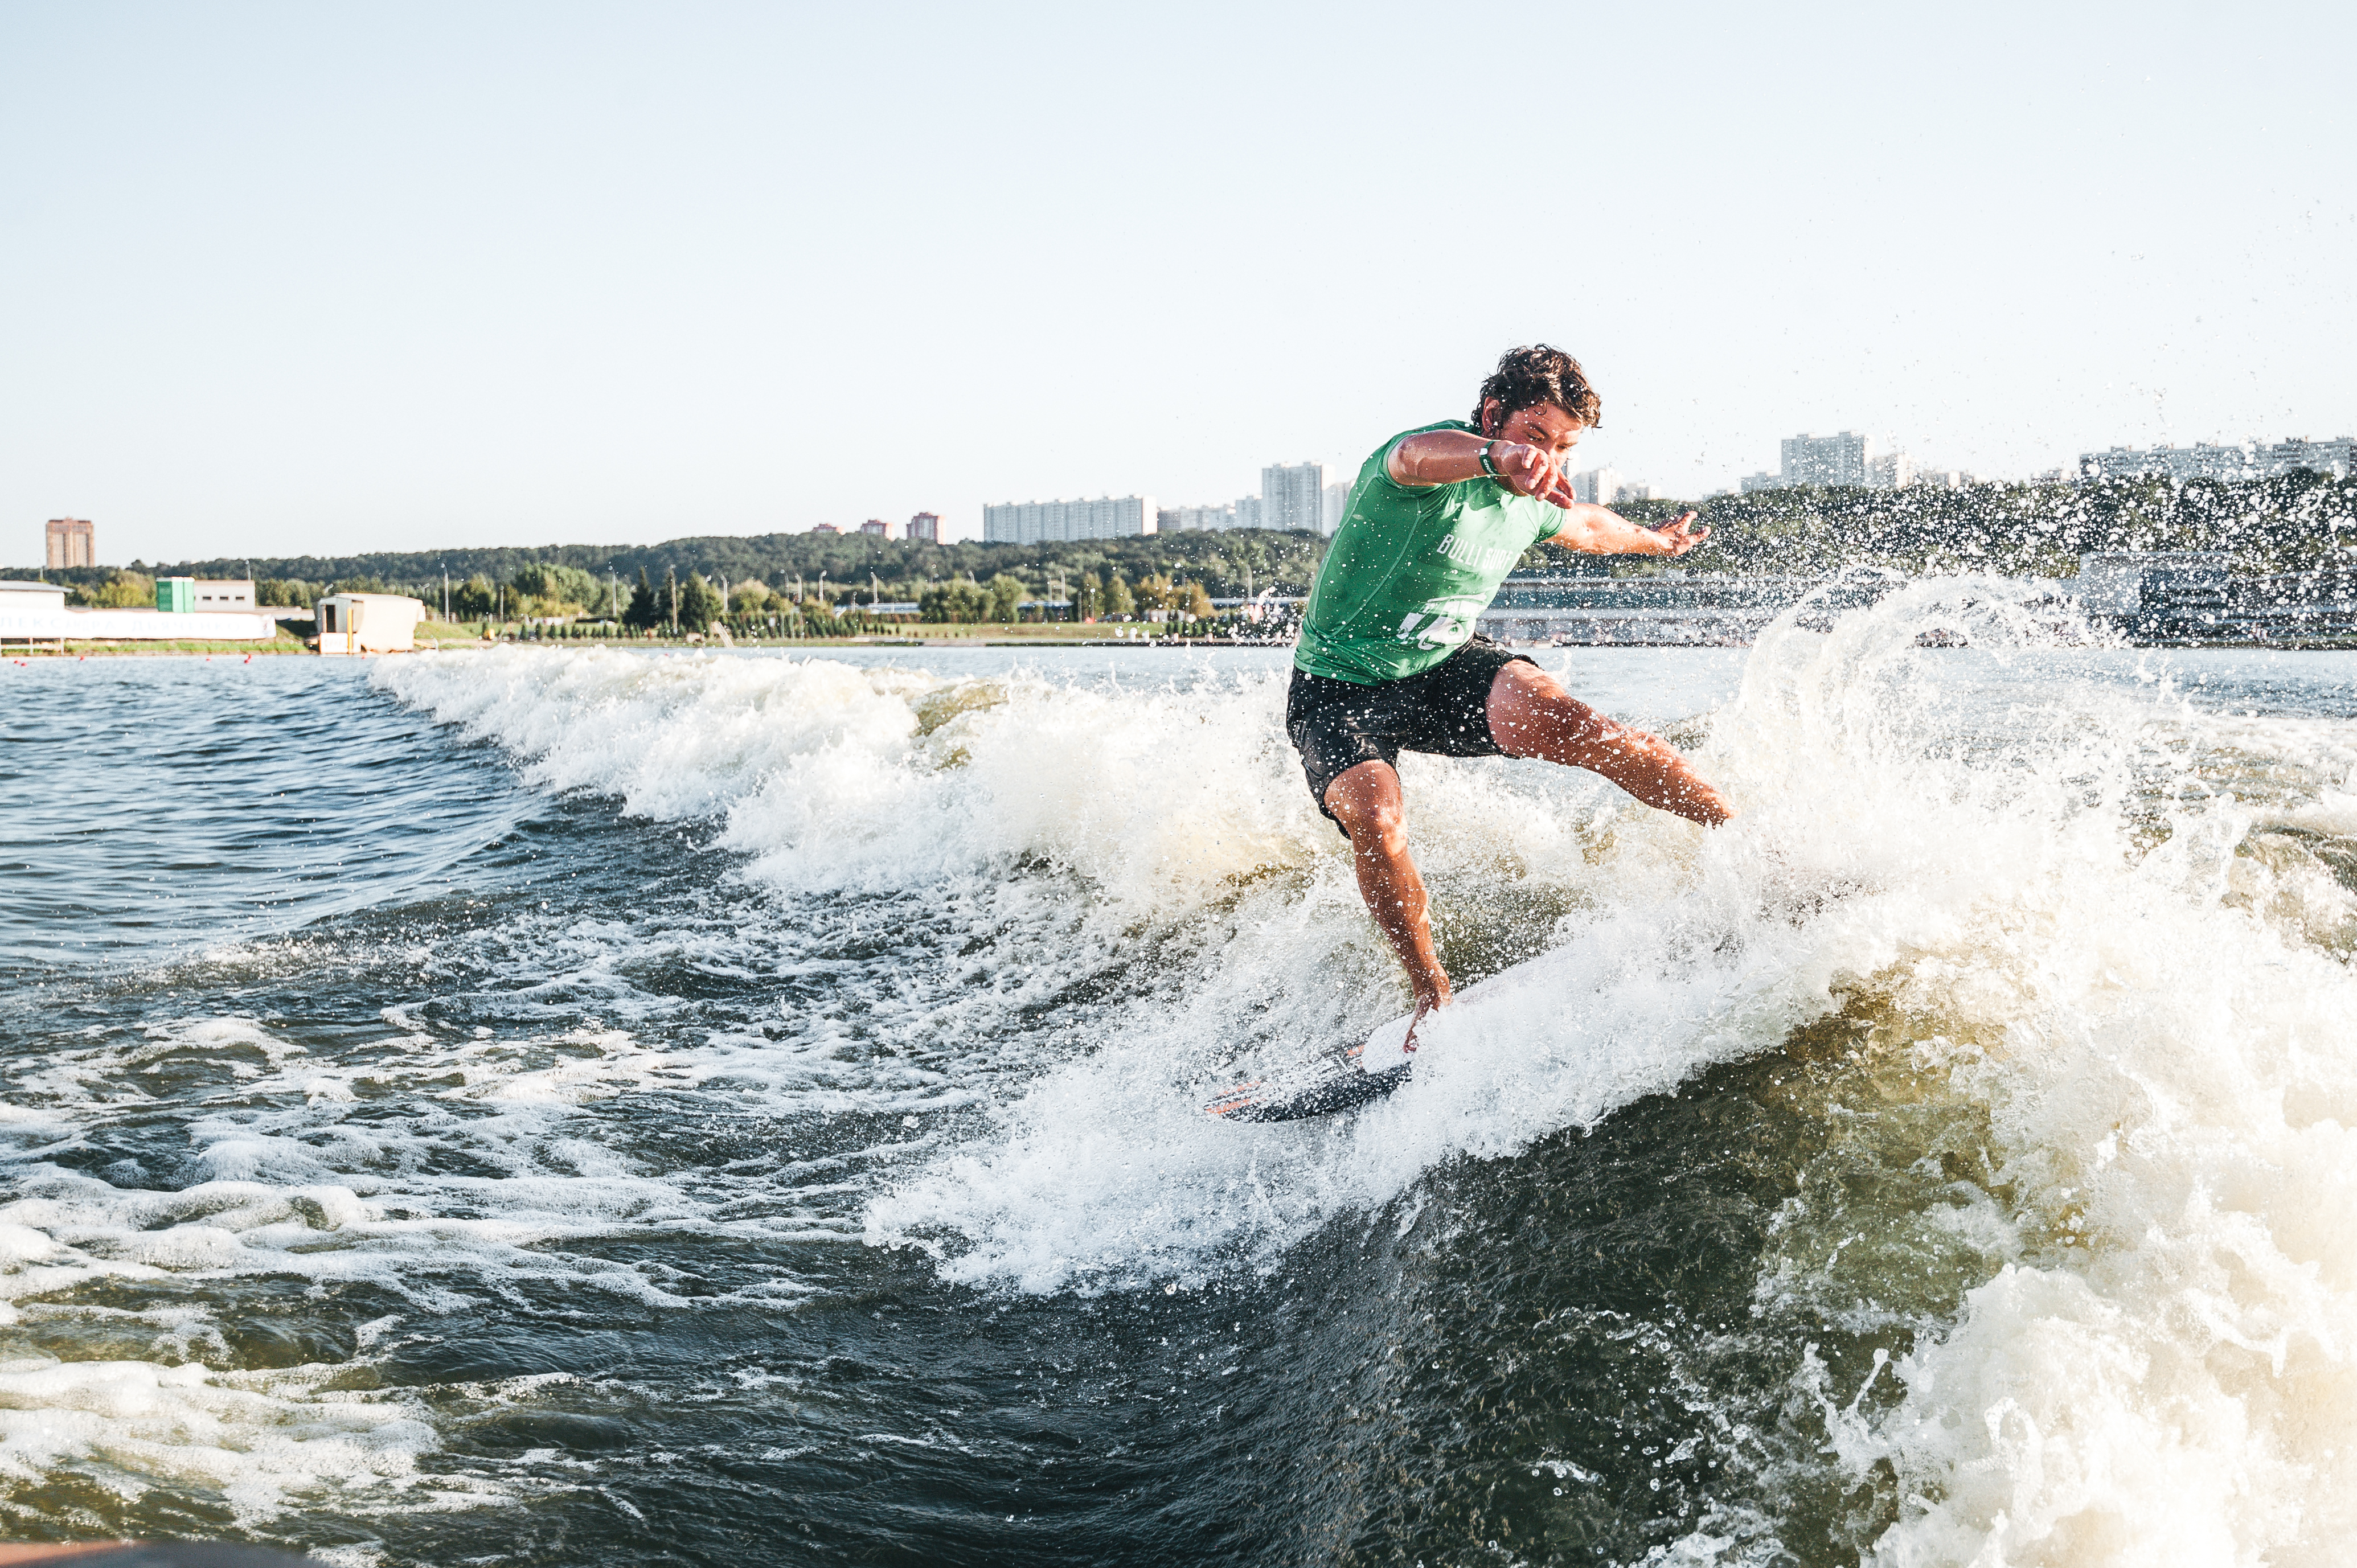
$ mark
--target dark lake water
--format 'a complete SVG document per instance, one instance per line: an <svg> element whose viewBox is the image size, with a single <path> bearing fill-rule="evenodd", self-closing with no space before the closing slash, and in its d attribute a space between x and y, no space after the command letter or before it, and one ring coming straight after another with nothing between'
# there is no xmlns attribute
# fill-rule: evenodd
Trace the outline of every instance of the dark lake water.
<svg viewBox="0 0 2357 1568"><path fill-rule="evenodd" d="M1400 1095L1349 1120L1254 1129L1204 1117L1209 1092L1397 1013L1405 994L1282 736L1283 652L898 650L813 657L508 650L378 660L47 660L1 664L8 893L0 918L0 1535L209 1535L304 1546L340 1563L2331 1563L2357 1536L2357 660L2335 654L2175 654L2056 647L1997 593L1931 583L1817 632L1778 627L1755 650L1545 651L1580 695L1691 746L1745 815L1711 835L1541 764L1409 757L1403 772L1445 958L1460 984L1542 958L1512 1001L1456 1018Z"/></svg>

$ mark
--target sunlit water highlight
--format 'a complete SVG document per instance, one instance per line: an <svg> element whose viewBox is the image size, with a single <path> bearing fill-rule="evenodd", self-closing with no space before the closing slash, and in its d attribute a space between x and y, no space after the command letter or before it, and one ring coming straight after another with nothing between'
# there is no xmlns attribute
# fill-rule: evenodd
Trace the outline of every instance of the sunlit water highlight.
<svg viewBox="0 0 2357 1568"><path fill-rule="evenodd" d="M6 1089L0 1108L0 1530L14 1537L200 1533L304 1544L339 1562L2337 1563L2357 1538L2357 669L2337 655L2174 654L2063 646L1995 585L1943 582L1748 650L1548 652L1577 693L1693 747L1745 815L1709 834L1544 765L1410 757L1404 772L1448 961L1462 983L1545 955L1506 999L1441 1022L1408 1090L1347 1122L1239 1129L1200 1116L1206 1090L1396 1012L1401 991L1282 735L1283 653L904 651L818 657L513 651L378 661L9 660Z"/></svg>

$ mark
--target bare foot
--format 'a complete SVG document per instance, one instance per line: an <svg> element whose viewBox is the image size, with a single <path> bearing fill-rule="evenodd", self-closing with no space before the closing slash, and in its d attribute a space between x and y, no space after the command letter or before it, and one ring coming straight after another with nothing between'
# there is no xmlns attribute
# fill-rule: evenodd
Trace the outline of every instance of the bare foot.
<svg viewBox="0 0 2357 1568"><path fill-rule="evenodd" d="M1402 1048L1406 1054L1417 1050L1416 1035L1426 1015L1437 1008L1448 1005L1452 998L1452 990L1445 978L1440 979L1436 990L1419 994Z"/></svg>

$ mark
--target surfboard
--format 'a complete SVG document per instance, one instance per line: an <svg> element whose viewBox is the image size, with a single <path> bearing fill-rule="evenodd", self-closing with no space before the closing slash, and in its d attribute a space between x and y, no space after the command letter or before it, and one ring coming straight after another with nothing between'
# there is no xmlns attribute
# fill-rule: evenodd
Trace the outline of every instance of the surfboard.
<svg viewBox="0 0 2357 1568"><path fill-rule="evenodd" d="M1392 1093L1406 1082L1413 1069L1414 1056L1405 1044L1412 1015L1404 1015L1383 1025L1357 1043L1335 1046L1319 1052L1299 1069L1239 1083L1204 1107L1207 1113L1221 1120L1242 1122L1274 1122L1304 1120L1356 1109Z"/></svg>
<svg viewBox="0 0 2357 1568"><path fill-rule="evenodd" d="M1349 1046L1324 1054L1327 1062L1322 1068L1274 1079L1253 1079L1235 1086L1205 1107L1207 1113L1222 1120L1240 1122L1274 1122L1304 1120L1354 1109L1387 1095L1405 1083L1413 1069L1412 1060L1378 1071L1365 1071L1355 1064L1363 1047Z"/></svg>
<svg viewBox="0 0 2357 1568"><path fill-rule="evenodd" d="M1297 1121L1354 1110L1390 1095L1409 1081L1416 1054L1407 1047L1412 1013L1386 1021L1358 1040L1311 1053L1300 1066L1240 1083L1204 1107L1208 1113L1223 1121L1254 1122ZM1448 1011L1452 1020L1458 1020L1543 980L1544 973L1564 961L1559 950L1539 954L1456 992Z"/></svg>
<svg viewBox="0 0 2357 1568"><path fill-rule="evenodd" d="M1359 1040L1306 1053L1301 1064L1239 1083L1203 1108L1219 1120L1242 1122L1275 1122L1304 1120L1353 1111L1393 1094L1409 1080L1417 1056L1406 1047L1412 1014L1390 1020ZM1478 1015L1536 986L1543 996L1558 985L1561 965L1577 961L1566 948L1538 954L1456 992L1448 1012L1451 1035L1474 1025ZM1804 926L1839 902L1876 891L1870 881L1801 869L1775 878L1762 891L1759 915L1784 925Z"/></svg>

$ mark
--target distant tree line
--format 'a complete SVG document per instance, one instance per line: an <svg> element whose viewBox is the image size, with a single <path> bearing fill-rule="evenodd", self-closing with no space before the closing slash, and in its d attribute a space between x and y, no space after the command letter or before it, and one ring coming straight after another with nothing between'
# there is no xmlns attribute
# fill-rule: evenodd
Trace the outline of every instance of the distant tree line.
<svg viewBox="0 0 2357 1568"><path fill-rule="evenodd" d="M87 579L71 583L68 602L93 607L113 608L153 607L156 602L154 576L127 569L102 569L93 572Z"/></svg>
<svg viewBox="0 0 2357 1568"><path fill-rule="evenodd" d="M926 587L959 579L979 585L1006 574L1028 584L1027 596L1037 596L1052 581L1077 585L1085 575L1120 575L1132 585L1151 575L1200 584L1211 596L1242 596L1272 588L1282 594L1305 593L1323 555L1325 542L1309 533L1249 530L1019 544L969 542L938 544L851 534L780 533L744 537L692 537L645 546L547 545L281 558L231 558L163 564L131 563L133 571L151 576L244 577L249 570L287 602L307 604L328 590L403 592L439 607L447 573L454 618L461 618L458 593L490 585L495 600L503 584L533 599L590 604L587 583L596 584L595 608L609 612L614 596L626 601L642 573L653 585L700 575L709 585L754 579L770 585L791 582L903 602L919 600ZM25 570L15 575L71 584L104 582L114 569ZM560 569L579 575L560 586L520 586L526 575Z"/></svg>
<svg viewBox="0 0 2357 1568"><path fill-rule="evenodd" d="M870 535L780 534L687 538L645 547L553 546L253 560L262 604L306 607L331 591L410 593L456 620L608 618L641 630L724 623L829 626L849 602L914 602L927 622L1010 622L1043 598L1067 599L1080 618L1207 617L1211 598L1306 592L1327 546L1312 534L1246 530L1028 544L888 541ZM2304 472L2262 479L2175 481L2149 478L2035 485L1979 484L1960 489L1800 488L1686 501L1629 502L1618 510L1641 521L1662 521L1692 506L1714 530L1708 542L1674 564L1686 572L1821 575L1852 564L1885 565L1912 574L1956 570L2070 576L2081 553L2104 550L2201 549L2233 552L2242 571L2255 574L2313 569L2357 544L2357 480ZM243 576L249 563L234 559L10 574L67 584L84 605L153 605L155 575ZM1540 545L1523 556L1526 569L1642 575L1665 568L1660 558L1577 556Z"/></svg>

